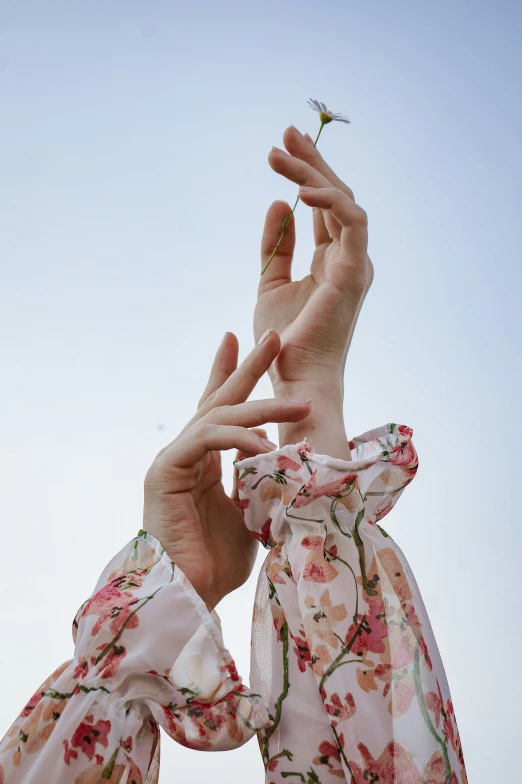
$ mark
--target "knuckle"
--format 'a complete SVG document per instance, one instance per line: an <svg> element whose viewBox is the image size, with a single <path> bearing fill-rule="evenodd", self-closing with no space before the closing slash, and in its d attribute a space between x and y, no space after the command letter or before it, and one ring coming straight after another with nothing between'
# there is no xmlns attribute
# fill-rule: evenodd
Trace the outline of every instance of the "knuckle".
<svg viewBox="0 0 522 784"><path fill-rule="evenodd" d="M212 408L205 416L204 419L208 422L222 423L226 421L230 409L230 405L224 404Z"/></svg>
<svg viewBox="0 0 522 784"><path fill-rule="evenodd" d="M208 436L210 432L212 427L213 426L206 422L199 422L194 431L194 436L198 439L204 441Z"/></svg>

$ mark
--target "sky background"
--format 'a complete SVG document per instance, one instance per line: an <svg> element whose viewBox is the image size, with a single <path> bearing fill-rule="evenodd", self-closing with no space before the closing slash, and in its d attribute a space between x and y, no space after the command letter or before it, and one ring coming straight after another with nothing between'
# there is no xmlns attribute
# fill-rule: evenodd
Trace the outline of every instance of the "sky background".
<svg viewBox="0 0 522 784"><path fill-rule="evenodd" d="M0 736L47 674L72 655L71 622L106 562L141 526L143 476L154 456L192 417L219 342L227 329L238 334L241 360L253 347L252 316L260 268L259 243L266 209L275 198L295 199L296 189L268 168L267 153L290 123L314 135L319 121L305 103L312 96L350 117L352 125L331 124L321 136L320 148L369 214L374 283L361 313L347 364L345 414L349 437L391 421L411 425L420 460L419 473L385 523L406 554L422 591L450 683L471 784L512 780L519 741L521 692L517 661L522 640L520 613L520 420L522 162L521 56L522 6L519 2L333 2L176 2L158 1L24 2L0 3L0 333L3 379L0 389L0 477L2 509ZM163 742L161 781L216 782L262 784L264 776L256 741L217 757ZM227 645L248 682L250 618L257 569L248 584L219 605ZM296 277L306 275L313 248L310 210L301 204L297 210ZM230 488L233 453L225 453L225 470ZM253 397L270 396L269 382L262 382Z"/></svg>

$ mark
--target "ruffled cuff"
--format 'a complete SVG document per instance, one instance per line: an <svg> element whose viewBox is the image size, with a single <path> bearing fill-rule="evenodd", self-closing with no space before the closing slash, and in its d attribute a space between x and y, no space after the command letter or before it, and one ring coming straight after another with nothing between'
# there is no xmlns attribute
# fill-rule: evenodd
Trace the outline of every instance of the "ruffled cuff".
<svg viewBox="0 0 522 784"><path fill-rule="evenodd" d="M418 468L418 457L412 442L412 428L391 423L369 431L348 442L354 458L349 461L315 453L306 439L297 444L290 444L272 452L241 460L236 463L239 473L239 495L244 511L245 524L268 549L292 532L291 520L314 523L323 522L329 530L339 529L342 523L350 530L356 522L356 512L363 508L366 522L376 524L392 509L406 485L412 481ZM319 507L329 512L324 518L307 520L307 515L312 504L316 508L318 499L323 499ZM341 524L339 513L344 508L349 514L344 516Z"/></svg>
<svg viewBox="0 0 522 784"><path fill-rule="evenodd" d="M157 539L142 531L106 567L91 598L79 609L72 626L76 644L74 660L66 663L34 694L0 746L0 777L13 784L45 781L64 782L124 781L144 781L158 740L157 722L179 743L200 750L223 750L239 746L270 721L260 697L251 693L242 683L233 660L224 644L220 627L182 571L171 561Z"/></svg>

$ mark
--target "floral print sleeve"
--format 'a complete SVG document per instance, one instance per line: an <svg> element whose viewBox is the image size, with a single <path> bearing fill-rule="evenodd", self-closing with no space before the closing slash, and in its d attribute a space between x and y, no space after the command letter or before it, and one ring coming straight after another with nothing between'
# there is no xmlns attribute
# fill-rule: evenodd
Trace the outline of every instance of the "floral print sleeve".
<svg viewBox="0 0 522 784"><path fill-rule="evenodd" d="M380 523L418 470L411 428L389 424L351 440L352 460L344 461L315 453L308 440L236 463L239 470L239 492L246 525L269 551L259 577L253 614L250 689L243 684L223 641L218 615L209 611L181 570L172 563L156 538L142 531L107 565L90 599L80 608L73 623L75 657L61 666L35 693L0 744L0 784L100 784L157 784L160 725L177 742L202 751L233 749L257 735L268 784L290 781L312 784L467 784L464 762L448 684L422 600L404 555Z"/></svg>
<svg viewBox="0 0 522 784"><path fill-rule="evenodd" d="M241 498L245 508L245 524L269 551L259 578L253 624L251 687L264 696L272 723L257 734L269 784L279 784L289 780L306 783L395 784L467 784L464 762L451 698L444 670L419 590L404 555L380 523L416 474L418 461L409 426L389 424L358 436L349 443L353 460L345 461L314 453L307 441L239 462Z"/></svg>
<svg viewBox="0 0 522 784"><path fill-rule="evenodd" d="M180 744L203 750L226 750L242 744L269 721L262 700L244 687L222 639L219 618L210 612L180 569L172 563L156 539L142 531L107 566L89 600L80 608L73 622L74 659L62 665L34 694L0 744L0 784L62 784L97 784L101 782L139 784L157 781L158 724Z"/></svg>

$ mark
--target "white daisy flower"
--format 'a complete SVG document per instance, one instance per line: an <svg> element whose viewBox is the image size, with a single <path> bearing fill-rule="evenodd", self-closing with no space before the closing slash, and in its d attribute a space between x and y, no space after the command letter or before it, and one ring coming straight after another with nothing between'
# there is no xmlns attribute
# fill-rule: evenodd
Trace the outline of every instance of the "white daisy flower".
<svg viewBox="0 0 522 784"><path fill-rule="evenodd" d="M308 102L309 106L320 114L321 123L324 125L333 121L337 121L349 124L350 120L338 113L334 113L328 110L325 104L311 98Z"/></svg>

